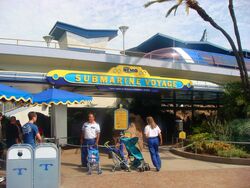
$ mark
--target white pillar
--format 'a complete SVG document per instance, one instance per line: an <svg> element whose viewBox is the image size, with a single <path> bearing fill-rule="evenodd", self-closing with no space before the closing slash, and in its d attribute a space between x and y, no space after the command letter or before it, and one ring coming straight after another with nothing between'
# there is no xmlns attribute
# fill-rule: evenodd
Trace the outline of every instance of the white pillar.
<svg viewBox="0 0 250 188"><path fill-rule="evenodd" d="M56 139L61 138L65 138L63 139L59 139L59 140L58 144L62 144L62 145L67 143L67 139L65 139L67 136L67 106L65 105L52 105L51 110L51 123L52 129L51 127L52 134Z"/></svg>

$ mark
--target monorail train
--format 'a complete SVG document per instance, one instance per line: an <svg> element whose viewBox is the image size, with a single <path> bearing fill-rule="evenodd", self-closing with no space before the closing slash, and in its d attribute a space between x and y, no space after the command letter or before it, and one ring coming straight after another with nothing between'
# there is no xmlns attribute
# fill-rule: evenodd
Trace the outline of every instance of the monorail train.
<svg viewBox="0 0 250 188"><path fill-rule="evenodd" d="M207 52L203 51L196 50L183 48L173 47L169 48L164 48L156 50L155 50L144 55L144 58L156 59L167 60L172 62L181 63L194 63L204 65L209 65L221 67L232 68L238 68L238 66L236 60L234 56L216 53ZM250 70L250 58L244 58L246 65L247 70Z"/></svg>

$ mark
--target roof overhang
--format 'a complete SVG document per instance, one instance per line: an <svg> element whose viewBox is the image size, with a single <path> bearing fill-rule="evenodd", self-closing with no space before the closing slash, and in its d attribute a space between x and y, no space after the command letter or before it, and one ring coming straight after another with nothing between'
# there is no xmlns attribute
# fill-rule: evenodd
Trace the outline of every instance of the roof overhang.
<svg viewBox="0 0 250 188"><path fill-rule="evenodd" d="M49 33L49 35L53 36L54 41L55 40L59 40L66 31L80 36L86 38L93 38L108 37L110 41L114 37L118 36L117 35L118 30L109 30L103 29L99 30L95 29L88 29L82 28L72 25L61 22L56 22L56 23L52 29Z"/></svg>

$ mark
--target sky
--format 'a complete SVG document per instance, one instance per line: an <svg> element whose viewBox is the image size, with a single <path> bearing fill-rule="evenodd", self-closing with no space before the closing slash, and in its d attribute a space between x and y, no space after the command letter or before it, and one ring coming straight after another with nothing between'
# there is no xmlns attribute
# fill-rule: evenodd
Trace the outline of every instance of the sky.
<svg viewBox="0 0 250 188"><path fill-rule="evenodd" d="M91 29L117 29L122 25L129 26L125 39L126 48L134 47L138 45L155 34L160 33L168 35L182 40L191 41L199 41L205 28L207 30L208 41L223 47L230 48L229 44L221 33L202 20L195 11L191 10L188 15L185 11L185 6L180 7L177 12L176 16L172 15L165 19L166 12L175 2L160 3L155 4L148 8L142 6L149 0L0 0L0 38L12 38L36 40L43 40L42 36L47 35L56 22L60 21L81 27ZM234 36L232 21L228 11L228 0L199 0L200 4L214 20L233 36ZM235 0L234 5L241 37L243 49L250 49L250 20L249 15L250 0ZM108 45L109 48L118 49L122 49L122 34L119 32L117 37L110 41Z"/></svg>

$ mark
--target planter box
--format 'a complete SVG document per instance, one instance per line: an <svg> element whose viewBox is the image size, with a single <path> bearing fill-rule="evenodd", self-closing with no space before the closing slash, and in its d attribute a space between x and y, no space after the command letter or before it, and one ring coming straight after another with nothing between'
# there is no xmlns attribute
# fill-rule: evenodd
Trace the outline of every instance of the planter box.
<svg viewBox="0 0 250 188"><path fill-rule="evenodd" d="M250 165L250 159L248 158L228 158L216 156L204 155L200 154L196 154L188 152L183 151L179 149L171 148L170 151L171 152L174 154L187 158L199 160L203 161L219 163L229 164L242 165Z"/></svg>

